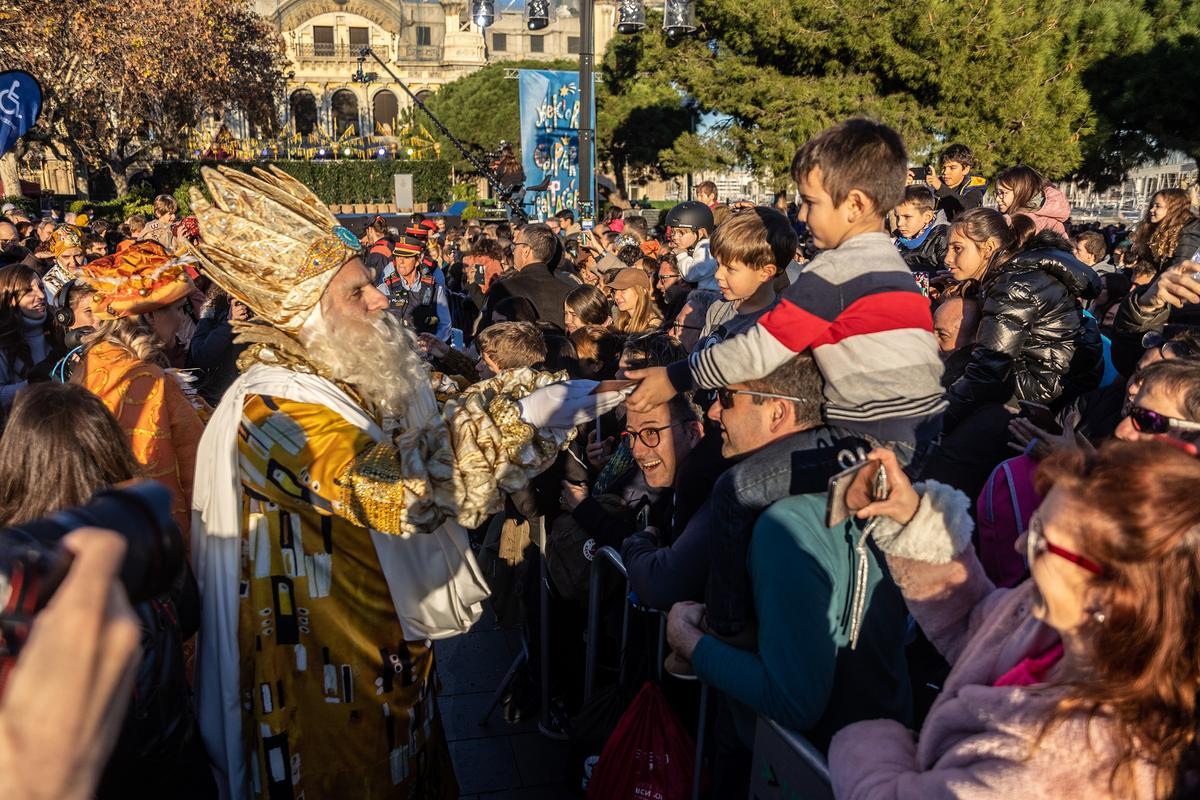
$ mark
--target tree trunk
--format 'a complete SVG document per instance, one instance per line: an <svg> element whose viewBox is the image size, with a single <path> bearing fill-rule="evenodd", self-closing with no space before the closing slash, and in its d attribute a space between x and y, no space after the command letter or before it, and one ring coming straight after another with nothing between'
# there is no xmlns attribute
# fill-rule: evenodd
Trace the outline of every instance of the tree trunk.
<svg viewBox="0 0 1200 800"><path fill-rule="evenodd" d="M129 193L128 166L126 161L118 155L114 155L104 159L104 164L113 182L115 191L118 198Z"/></svg>
<svg viewBox="0 0 1200 800"><path fill-rule="evenodd" d="M614 181L619 192L623 197L628 197L626 185L626 160L614 154L612 160L612 164L614 175Z"/></svg>
<svg viewBox="0 0 1200 800"><path fill-rule="evenodd" d="M14 196L20 194L19 170L17 157L15 152L9 152L0 159L0 197Z"/></svg>

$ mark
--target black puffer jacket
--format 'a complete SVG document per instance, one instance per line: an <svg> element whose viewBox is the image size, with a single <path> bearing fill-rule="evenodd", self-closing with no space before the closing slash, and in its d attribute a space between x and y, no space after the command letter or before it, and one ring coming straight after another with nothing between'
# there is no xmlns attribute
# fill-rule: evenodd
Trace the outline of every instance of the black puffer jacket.
<svg viewBox="0 0 1200 800"><path fill-rule="evenodd" d="M1097 295L1101 285L1095 272L1066 251L1045 248L1045 240L1036 236L1029 248L985 278L981 287L981 318L973 354L962 377L948 389L945 428L950 429L978 404L991 401L1028 400L1055 406L1097 386L1103 373L1103 348L1096 322L1083 314L1080 301Z"/></svg>
<svg viewBox="0 0 1200 800"><path fill-rule="evenodd" d="M899 251L906 264L912 272L938 272L945 269L945 259L948 247L948 225L936 225L928 234L923 242L919 245L910 249L900 246Z"/></svg>

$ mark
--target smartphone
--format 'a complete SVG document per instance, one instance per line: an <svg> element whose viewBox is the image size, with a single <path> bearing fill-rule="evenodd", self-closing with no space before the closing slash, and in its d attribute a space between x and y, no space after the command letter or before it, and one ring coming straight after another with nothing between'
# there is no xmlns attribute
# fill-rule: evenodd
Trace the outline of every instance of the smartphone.
<svg viewBox="0 0 1200 800"><path fill-rule="evenodd" d="M833 527L842 523L855 512L876 500L885 499L890 491L886 473L879 460L865 460L831 477L828 484L826 519L827 527Z"/></svg>
<svg viewBox="0 0 1200 800"><path fill-rule="evenodd" d="M914 182L926 182L930 172L930 168L927 166L915 166L908 169L912 173Z"/></svg>
<svg viewBox="0 0 1200 800"><path fill-rule="evenodd" d="M1035 425L1043 430L1056 435L1062 433L1062 428L1054 414L1045 404L1023 400L1018 402L1022 415Z"/></svg>

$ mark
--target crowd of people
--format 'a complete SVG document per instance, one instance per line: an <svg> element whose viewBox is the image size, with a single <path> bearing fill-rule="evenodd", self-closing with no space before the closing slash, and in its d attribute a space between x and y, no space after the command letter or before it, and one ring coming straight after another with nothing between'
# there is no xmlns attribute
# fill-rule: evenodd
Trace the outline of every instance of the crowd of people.
<svg viewBox="0 0 1200 800"><path fill-rule="evenodd" d="M77 727L102 743L46 795L26 769L0 767L18 796L187 797L458 797L439 712L433 642L468 630L488 597L502 623L522 627L529 648L551 641L549 687L534 668L520 669L503 699L508 721L541 716L546 736L579 737L589 572L600 547L620 553L631 596L605 595L600 655L637 681L665 674L677 714L694 718L697 678L718 693L708 762L711 798L746 797L757 715L801 734L826 756L837 798L1188 797L1200 794L1200 510L1190 498L1200 479L1200 223L1185 189L1159 190L1136 227L1074 223L1066 196L1029 165L983 177L968 145L945 146L935 167L913 167L900 137L886 126L855 118L829 128L801 147L791 164L796 201L721 203L711 182L657 218L618 208L586 227L569 208L542 222L375 217L351 232L305 186L277 171L207 170L185 218L170 195L155 199L153 219L36 218L6 206L0 226L0 517L17 527L136 477L165 483L189 558L170 593L130 608L103 588L112 652L95 632L82 657L102 659L113 709ZM40 622L8 677L0 724L7 732L42 691L34 671L53 657L53 626ZM64 539L78 569L111 578L121 545L87 530ZM667 615L665 664L655 658L656 615L641 614L631 636L617 625L625 603ZM79 580L64 584L45 618L88 607ZM22 760L16 745L0 748L0 766Z"/></svg>

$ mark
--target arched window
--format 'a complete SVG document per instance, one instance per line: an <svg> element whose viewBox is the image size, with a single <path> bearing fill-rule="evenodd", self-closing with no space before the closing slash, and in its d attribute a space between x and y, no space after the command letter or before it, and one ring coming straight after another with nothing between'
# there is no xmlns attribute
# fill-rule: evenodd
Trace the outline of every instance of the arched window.
<svg viewBox="0 0 1200 800"><path fill-rule="evenodd" d="M390 136L395 135L397 119L399 110L398 101L395 94L388 90L381 90L374 95L372 110L373 114L374 130L375 135Z"/></svg>
<svg viewBox="0 0 1200 800"><path fill-rule="evenodd" d="M430 90L423 90L416 93L416 97L423 103L427 103L433 96L434 92Z"/></svg>
<svg viewBox="0 0 1200 800"><path fill-rule="evenodd" d="M299 89L292 93L290 100L291 119L294 131L302 136L312 135L317 127L318 113L316 101L312 92L306 89Z"/></svg>
<svg viewBox="0 0 1200 800"><path fill-rule="evenodd" d="M349 131L352 136L360 135L358 107L358 99L352 91L345 89L339 89L332 95L331 103L333 126L332 134L336 139Z"/></svg>

